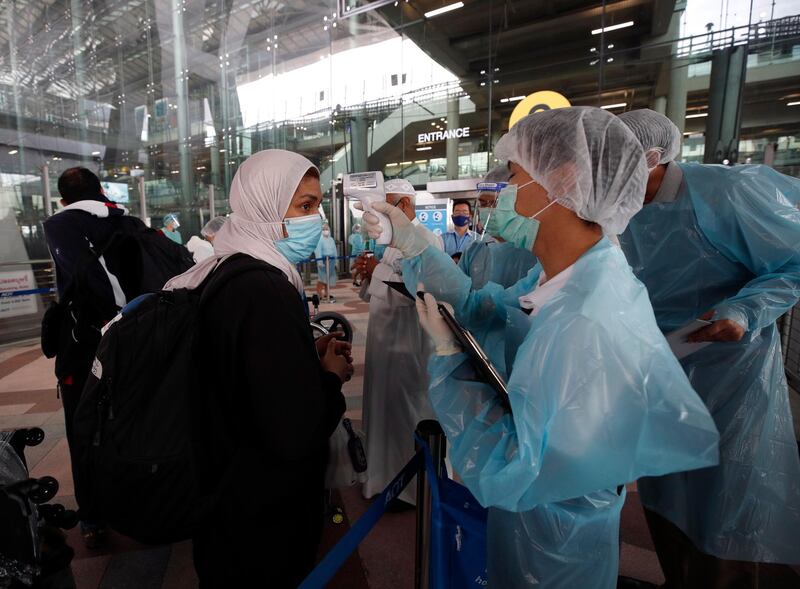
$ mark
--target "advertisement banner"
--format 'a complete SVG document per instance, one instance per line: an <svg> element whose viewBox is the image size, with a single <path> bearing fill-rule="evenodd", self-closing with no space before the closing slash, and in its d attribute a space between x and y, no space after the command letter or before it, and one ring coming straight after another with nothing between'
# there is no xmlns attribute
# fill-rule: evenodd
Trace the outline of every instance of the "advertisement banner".
<svg viewBox="0 0 800 589"><path fill-rule="evenodd" d="M15 291L21 291L32 290L37 288L32 270L19 270L17 271L0 272L0 319L37 313L38 307L35 293L19 296L2 296L3 294Z"/></svg>

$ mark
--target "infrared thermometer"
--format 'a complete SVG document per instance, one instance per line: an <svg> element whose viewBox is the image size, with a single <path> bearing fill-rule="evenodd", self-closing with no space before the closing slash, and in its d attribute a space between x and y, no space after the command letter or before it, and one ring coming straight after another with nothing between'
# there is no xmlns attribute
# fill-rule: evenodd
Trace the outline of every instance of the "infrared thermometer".
<svg viewBox="0 0 800 589"><path fill-rule="evenodd" d="M358 200L362 203L363 210L376 216L379 220L382 228L382 232L376 242L382 245L390 245L392 236L392 227L389 218L385 215L373 210L372 205L377 202L386 202L386 196L384 188L384 180L382 172L369 172L346 174L343 178L343 193L345 197Z"/></svg>

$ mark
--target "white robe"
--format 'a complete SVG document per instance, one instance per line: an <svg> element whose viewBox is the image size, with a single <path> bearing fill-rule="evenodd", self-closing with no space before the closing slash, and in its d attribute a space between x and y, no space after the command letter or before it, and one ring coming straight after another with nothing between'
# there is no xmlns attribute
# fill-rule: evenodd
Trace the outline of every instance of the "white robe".
<svg viewBox="0 0 800 589"><path fill-rule="evenodd" d="M366 350L363 396L363 428L365 432L368 469L368 478L362 489L364 497L369 498L381 493L414 454L414 433L417 423L424 419L436 419L428 399L428 379L427 366L432 350L432 342L419 324L414 302L386 286L383 281L402 281L402 254L396 248L387 248L381 261L375 269L368 286L362 290L370 305ZM416 498L416 484L413 480L400 495L400 499L413 504ZM433 246L443 249L441 238L430 233L430 239Z"/></svg>

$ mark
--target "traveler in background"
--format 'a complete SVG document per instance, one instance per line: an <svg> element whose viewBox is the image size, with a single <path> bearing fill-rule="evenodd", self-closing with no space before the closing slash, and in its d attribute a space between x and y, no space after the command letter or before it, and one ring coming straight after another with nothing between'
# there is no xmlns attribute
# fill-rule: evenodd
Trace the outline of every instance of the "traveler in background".
<svg viewBox="0 0 800 589"><path fill-rule="evenodd" d="M98 256L120 225L145 228L142 221L129 215L125 208L108 200L105 196L98 177L85 167L75 167L66 170L57 180L63 208L43 222L45 236L55 267L59 303L48 311L43 322L43 347L55 350L55 368L59 393L64 409L66 436L72 460L73 481L78 479L74 457L73 416L90 371L100 337L100 329L115 316L128 299L142 293L125 293L120 283L121 270L130 262L106 254ZM81 504L79 508L82 536L88 548L96 548L106 539L106 529L99 515L94 513L91 505Z"/></svg>
<svg viewBox="0 0 800 589"><path fill-rule="evenodd" d="M361 231L361 227L359 224L355 224L352 229L352 232L348 239L348 242L350 246L350 255L358 257L365 249L365 243Z"/></svg>
<svg viewBox="0 0 800 589"><path fill-rule="evenodd" d="M532 246L542 269L534 284L526 291L470 291L459 312L467 326L483 321L506 339L508 403L490 386L474 376L470 361L436 309L436 300L430 293L418 305L421 323L431 336L436 350L429 367L431 378L430 399L449 441L453 467L481 504L488 507L488 582L491 587L583 588L612 589L617 587L620 513L625 499L625 484L642 477L716 465L718 435L707 409L692 388L655 321L645 288L634 276L621 250L604 236L621 232L639 207L648 172L641 147L631 132L614 116L599 108L571 107L532 114L520 120L496 145L496 155L509 162L511 191L504 202L505 222L515 228L504 233L511 244ZM435 281L458 280L449 259L432 248L405 219L379 202L373 208L391 216L393 244L419 265L425 290ZM380 224L364 221L371 235L380 236ZM406 281L416 278L412 262L405 262Z"/></svg>
<svg viewBox="0 0 800 589"><path fill-rule="evenodd" d="M194 560L201 588L249 587L260 580L264 586L294 589L313 568L324 522L324 479L330 438L346 409L341 385L353 374L346 343L328 337L315 345L302 296L305 289L295 264L311 256L323 230L320 209L322 198L318 169L302 155L282 150L266 150L250 156L238 169L229 192L232 213L214 239L215 255L168 283L166 289L197 288L211 272L234 272L238 266L261 260L264 267L237 273L200 310L199 322L204 344L198 348L197 373L203 375L196 398L197 451L203 468L197 477L212 486L226 484L206 527L194 536Z"/></svg>
<svg viewBox="0 0 800 589"><path fill-rule="evenodd" d="M659 327L667 333L700 318L713 322L690 335L690 342L714 342L680 361L693 386L709 410L720 432L720 463L717 467L641 480L638 486L649 526L668 587L757 587L759 562L800 564L800 467L783 364L781 341L775 321L797 304L800 293L800 181L760 165L728 166L674 163L681 147L681 132L667 117L645 108L619 115L642 143L650 170L648 182L638 197L645 203L620 238L621 246L637 277L646 285Z"/></svg>
<svg viewBox="0 0 800 589"><path fill-rule="evenodd" d="M396 248L388 247L379 263L375 257L363 257L359 265L359 270L369 282L362 288L363 299L369 302L369 319L367 335L363 392L363 426L367 440L366 446L368 469L368 479L361 490L365 498L370 498L380 493L412 456L414 452L413 433L419 421L433 416L427 397L428 381L427 364L431 351L429 340L420 327L413 301L387 286L384 281L402 282L402 254ZM410 223L420 226L415 214L415 190L407 180L396 179L385 182L386 201ZM415 485L408 485L393 507L402 508L415 503ZM425 229L424 236L435 249L442 250L441 239Z"/></svg>
<svg viewBox="0 0 800 589"><path fill-rule="evenodd" d="M196 263L214 255L213 244L214 236L226 221L226 217L222 216L217 216L210 220L201 230L201 234L202 238L197 236L192 236L186 244L187 249L191 252Z"/></svg>
<svg viewBox="0 0 800 589"><path fill-rule="evenodd" d="M353 257L353 265L350 267L354 286L361 286L360 276L355 272L355 262L360 255L367 249L365 242L361 233L361 227L359 224L355 224L352 229L352 232L348 239L348 242L350 246L350 251L349 255Z"/></svg>
<svg viewBox="0 0 800 589"><path fill-rule="evenodd" d="M448 255L452 255L456 253L463 253L472 243L480 238L479 234L469 229L472 219L472 204L467 200L455 200L453 206L452 220L454 225L454 231L448 232L443 235L443 240L445 251Z"/></svg>
<svg viewBox="0 0 800 589"><path fill-rule="evenodd" d="M337 277L336 257L338 256L337 245L331 234L329 225L325 224L322 229L322 235L314 251L314 256L317 260L317 268L318 278L316 290L319 297L326 300L330 293L330 288L336 287ZM334 297L330 297L330 302L335 303L336 301Z"/></svg>
<svg viewBox="0 0 800 589"><path fill-rule="evenodd" d="M163 234L179 245L183 245L183 239L178 229L180 225L176 214L171 213L163 217L163 225L162 230Z"/></svg>

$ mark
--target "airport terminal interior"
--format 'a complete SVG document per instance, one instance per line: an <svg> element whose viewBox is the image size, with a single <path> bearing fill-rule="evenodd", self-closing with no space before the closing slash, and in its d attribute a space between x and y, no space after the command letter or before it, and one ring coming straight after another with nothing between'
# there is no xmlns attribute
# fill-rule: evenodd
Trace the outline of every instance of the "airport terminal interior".
<svg viewBox="0 0 800 589"><path fill-rule="evenodd" d="M379 253L349 184L371 171L387 186L410 186L418 223L436 236L460 238L456 202L469 202L469 227L480 235L478 184L503 161L494 148L519 121L563 108L594 107L614 116L648 108L672 121L681 140L673 161L731 168L758 164L786 177L790 212L800 205L800 0L237 0L5 0L0 3L0 432L39 427L45 437L23 450L30 478L53 477L59 482L51 502L78 510L61 396L53 358L43 352L41 341L44 315L59 298L54 252L45 233L46 222L64 209L59 179L65 171L82 166L98 177L106 199L182 244L205 237L209 221L233 213L239 173L247 159L265 150L286 150L306 157L317 169L323 198L320 209L336 251L292 260L302 283L315 335L344 328L352 342L352 377L342 385L346 416L361 433L371 390L369 330L376 313L357 265L364 250ZM8 547L32 542L24 533L9 541L0 522L0 587L77 587L81 589L170 589L199 587L191 539L157 543L140 542L112 528L97 546L87 540L86 527L76 521L58 533L72 552L54 585L35 584L46 541L28 529L37 544L27 577L10 563L26 560ZM325 581L301 586L364 589L445 587L429 570L432 499L423 493L384 514ZM635 480L620 481L619 568L620 587L669 587ZM386 496L363 491L364 476L325 492L324 522L316 565ZM793 299L775 319L777 362L785 374L788 402L780 418L800 440L800 306L800 286L794 281ZM704 584L709 587L800 588L800 534L792 559L740 556L730 560L758 562L751 584ZM0 466L0 515L7 487L14 483L13 470ZM541 580L520 576L518 584L488 583L500 589L537 586ZM577 580L545 580L542 587L588 588ZM277 587L267 570L249 586ZM800 500L800 480L794 479L785 502ZM263 337L281 341L282 331L265 324ZM486 587L486 580L480 578L447 587ZM463 483L455 456L445 470ZM785 507L800 525L800 503ZM274 472L269 485L287 485L280 472ZM413 430L405 437L411 450L400 466L414 454ZM368 446L377 437L374 428L362 441ZM291 397L294 391L282 389L267 394ZM673 262L693 268L691 259ZM793 249L800 252L800 231Z"/></svg>

